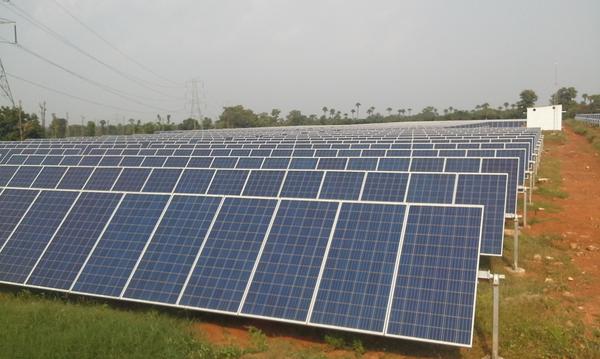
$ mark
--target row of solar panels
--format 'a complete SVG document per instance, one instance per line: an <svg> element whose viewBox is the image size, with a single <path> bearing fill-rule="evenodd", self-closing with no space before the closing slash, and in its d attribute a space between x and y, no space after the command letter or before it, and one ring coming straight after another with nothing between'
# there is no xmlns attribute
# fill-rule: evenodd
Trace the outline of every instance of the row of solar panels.
<svg viewBox="0 0 600 359"><path fill-rule="evenodd" d="M289 200L232 197L110 193L104 192L5 189L0 196L0 282L11 284L202 310L462 346L471 346L483 211L481 206Z"/></svg>
<svg viewBox="0 0 600 359"><path fill-rule="evenodd" d="M363 156L350 156L354 153L342 153L346 156L329 157L327 152L316 151L312 154L320 156L301 156L305 152L295 151L297 157L281 156L268 156L274 152L266 150L256 150L251 152L249 156L187 156L149 155L145 152L132 155L17 155L7 156L4 163L13 165L28 164L44 164L83 165L94 166L99 165L122 166L179 167L210 167L214 163L222 167L233 168L237 167L246 168L287 168L296 169L300 168L339 169L367 169L374 170L379 168L380 163L389 164L398 162L397 158L420 158L437 157L441 158L450 157L454 158L485 157L519 157L522 165L522 174L519 178L523 179L525 172L529 170L532 161L528 159L527 153L525 149L492 150L415 150L411 151L401 150L388 150L385 154L390 156L377 156L383 152L379 150L370 150L373 152L358 151Z"/></svg>
<svg viewBox="0 0 600 359"><path fill-rule="evenodd" d="M407 202L453 204L479 204L485 206L484 237L482 241L482 254L501 256L503 247L503 231L505 215L513 209L507 211L507 198L512 197L511 206L516 198L516 191L508 192L508 173L487 173L488 168L494 172L499 172L502 164L506 166L509 162L501 163L486 161L482 173L445 173L334 171L221 170L143 169L139 168L47 167L28 166L18 167L0 167L0 185L12 188L22 188L132 192L225 195L253 197L265 197L388 202Z"/></svg>
<svg viewBox="0 0 600 359"><path fill-rule="evenodd" d="M441 172L488 173L506 173L508 177L507 212L512 214L516 213L516 199L521 173L520 159L513 157L474 158L445 158L441 157L431 158L353 158L345 167L336 165L336 163L317 162L312 158L265 158L261 167L239 166L239 161L235 163L240 173L246 173L250 170L287 170L291 171L330 170L395 172L401 171L418 172ZM201 169L232 169L231 157L215 158L206 157L192 158L181 158L173 157L159 161L147 161L142 157L135 157L136 162L130 160L126 157L119 161L107 161L105 157L101 162L88 162L78 161L74 163L63 161L53 163L46 161L41 165L47 168L51 168L55 166L81 166L84 170L72 170L90 174L96 166L98 173L102 173L101 169L113 167L128 168L143 165L148 167L141 167L137 173L149 174L152 168L190 169L189 173L211 173L215 171L197 171ZM5 165L0 167L4 173L4 182L8 184L10 176L15 173L18 166ZM31 176L48 176L40 171L41 166L33 165L23 165L24 169L31 166ZM338 161L340 158L323 158L322 160ZM183 162L176 162L177 159L183 159ZM250 160L254 158L243 158L242 160Z"/></svg>

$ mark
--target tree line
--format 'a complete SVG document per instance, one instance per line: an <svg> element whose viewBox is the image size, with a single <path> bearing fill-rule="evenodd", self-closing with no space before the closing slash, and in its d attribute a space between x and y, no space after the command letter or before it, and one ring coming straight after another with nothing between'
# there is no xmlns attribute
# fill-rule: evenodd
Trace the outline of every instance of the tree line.
<svg viewBox="0 0 600 359"><path fill-rule="evenodd" d="M396 108L388 107L380 111L373 106L366 107L358 101L349 111L323 106L320 114L304 114L298 110L292 110L285 116L280 109L273 109L269 112L256 113L252 110L241 105L225 107L216 121L206 117L201 120L188 118L177 124L172 122L170 114L164 117L157 115L156 120L144 122L139 119L130 119L125 123L112 124L105 120L95 121L79 124L72 124L66 119L53 114L48 128L41 127L37 114L27 113L16 107L0 107L0 140L15 141L21 139L21 132L24 139L37 138L88 137L106 135L119 135L150 134L161 131L188 130L220 128L238 128L284 126L358 124L409 121L430 121L504 119L526 118L526 108L534 106L538 100L538 95L532 90L528 89L520 92L518 100L513 103L505 102L497 106L493 106L486 102L468 110L456 108L452 106L440 110L433 106L426 106L420 112L414 113L412 108ZM562 87L550 97L549 104L562 104L567 118L571 118L577 113L591 113L600 112L600 94L592 95L582 94L581 101L577 102L578 92L574 87Z"/></svg>

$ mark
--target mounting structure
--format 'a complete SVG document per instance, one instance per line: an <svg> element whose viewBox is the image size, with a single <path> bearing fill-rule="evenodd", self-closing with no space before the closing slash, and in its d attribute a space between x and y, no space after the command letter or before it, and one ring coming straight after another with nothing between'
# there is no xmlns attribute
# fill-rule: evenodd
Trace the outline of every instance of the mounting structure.
<svg viewBox="0 0 600 359"><path fill-rule="evenodd" d="M492 282L493 296L493 309L492 332L492 351L491 355L486 356L485 358L497 359L503 359L498 355L499 349L499 303L500 291L499 293L500 280L505 279L505 275L499 274L494 274L489 271L478 271L478 279L483 280L487 280Z"/></svg>

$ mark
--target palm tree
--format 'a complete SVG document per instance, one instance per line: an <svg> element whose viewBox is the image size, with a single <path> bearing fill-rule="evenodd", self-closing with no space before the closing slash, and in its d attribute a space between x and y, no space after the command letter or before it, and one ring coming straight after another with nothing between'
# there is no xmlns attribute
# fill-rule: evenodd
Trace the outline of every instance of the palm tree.
<svg viewBox="0 0 600 359"><path fill-rule="evenodd" d="M360 101L359 103L358 101L355 105L356 109L356 116L357 120L359 116L359 109L361 105Z"/></svg>
<svg viewBox="0 0 600 359"><path fill-rule="evenodd" d="M343 115L345 120L349 119L348 118L348 113L344 113L344 115Z"/></svg>
<svg viewBox="0 0 600 359"><path fill-rule="evenodd" d="M390 107L386 108L387 113L388 111L388 116L391 116L392 109L393 108Z"/></svg>
<svg viewBox="0 0 600 359"><path fill-rule="evenodd" d="M322 109L323 113L323 116L326 117L328 110L329 109L325 106L324 105Z"/></svg>
<svg viewBox="0 0 600 359"><path fill-rule="evenodd" d="M106 120L101 120L99 121L100 123L101 131L101 135L104 135L105 133Z"/></svg>
<svg viewBox="0 0 600 359"><path fill-rule="evenodd" d="M442 111L444 112L444 116L448 115L449 110L446 108Z"/></svg>
<svg viewBox="0 0 600 359"><path fill-rule="evenodd" d="M504 102L504 105L503 103L505 110L508 110L509 104L508 102Z"/></svg>
<svg viewBox="0 0 600 359"><path fill-rule="evenodd" d="M406 111L405 109L401 109L399 110L402 116L403 115L404 115Z"/></svg>
<svg viewBox="0 0 600 359"><path fill-rule="evenodd" d="M451 113L455 111L456 110L452 107L454 106L449 106L449 108L448 108Z"/></svg>
<svg viewBox="0 0 600 359"><path fill-rule="evenodd" d="M356 111L355 109L351 109L352 117L354 118Z"/></svg>
<svg viewBox="0 0 600 359"><path fill-rule="evenodd" d="M337 111L333 108L332 107L329 111L330 115L330 118L333 118L336 112Z"/></svg>
<svg viewBox="0 0 600 359"><path fill-rule="evenodd" d="M408 108L408 115L411 116L412 110L412 108Z"/></svg>
<svg viewBox="0 0 600 359"><path fill-rule="evenodd" d="M587 93L583 93L585 94L582 94L582 96L584 104L587 104L587 99L588 101L589 95Z"/></svg>
<svg viewBox="0 0 600 359"><path fill-rule="evenodd" d="M375 108L372 106L368 108L367 111L368 116L371 116L373 113Z"/></svg>

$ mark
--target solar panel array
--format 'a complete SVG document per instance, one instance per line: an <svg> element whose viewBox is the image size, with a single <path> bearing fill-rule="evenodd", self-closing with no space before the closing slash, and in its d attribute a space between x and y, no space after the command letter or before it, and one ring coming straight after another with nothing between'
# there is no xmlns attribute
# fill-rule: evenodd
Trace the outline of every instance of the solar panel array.
<svg viewBox="0 0 600 359"><path fill-rule="evenodd" d="M320 127L283 129L196 131L141 136L32 141L0 144L0 283L279 321L468 347L472 340L479 255L502 255L504 218L516 214L516 195L538 154L540 131L518 128L441 128L425 129Z"/></svg>

